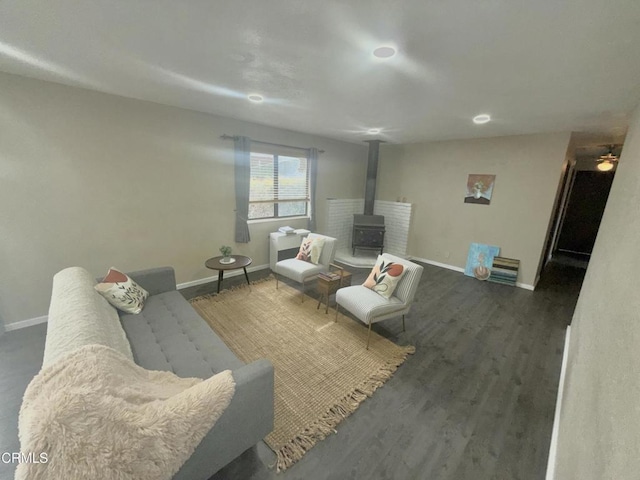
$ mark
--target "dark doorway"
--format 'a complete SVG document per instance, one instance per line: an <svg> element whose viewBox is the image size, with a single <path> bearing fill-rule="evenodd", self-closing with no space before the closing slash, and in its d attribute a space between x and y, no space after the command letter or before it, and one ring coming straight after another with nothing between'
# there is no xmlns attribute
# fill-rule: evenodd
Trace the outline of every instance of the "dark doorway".
<svg viewBox="0 0 640 480"><path fill-rule="evenodd" d="M573 254L590 255L592 251L614 177L614 172L584 171L577 171L575 177L568 200L564 218L561 225L556 248L557 251Z"/></svg>

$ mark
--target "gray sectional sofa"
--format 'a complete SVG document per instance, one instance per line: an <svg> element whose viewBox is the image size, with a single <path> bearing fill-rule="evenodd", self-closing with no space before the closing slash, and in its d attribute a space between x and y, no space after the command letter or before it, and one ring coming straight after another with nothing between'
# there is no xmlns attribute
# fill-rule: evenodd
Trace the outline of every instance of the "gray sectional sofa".
<svg viewBox="0 0 640 480"><path fill-rule="evenodd" d="M245 364L237 358L176 289L175 275L172 268L166 267L128 273L131 278L150 293L142 313L135 315L118 312L93 290L94 280L86 278L89 272L76 267L61 272L55 276L48 326L44 364L50 363L66 351L88 343L106 344L132 356L135 363L147 369L170 371L181 377L194 377L207 378L221 371L231 369L236 385L236 391L231 403L191 456L173 478L177 480L207 479L224 466L270 433L273 427L274 410L273 406L274 374L272 363L265 359ZM72 311L84 304L83 310L86 314L77 315ZM106 336L96 332L108 329Z"/></svg>

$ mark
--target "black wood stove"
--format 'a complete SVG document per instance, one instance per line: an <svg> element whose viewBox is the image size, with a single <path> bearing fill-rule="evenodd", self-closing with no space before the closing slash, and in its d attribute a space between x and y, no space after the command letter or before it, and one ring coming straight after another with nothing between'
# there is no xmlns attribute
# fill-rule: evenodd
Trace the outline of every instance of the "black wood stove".
<svg viewBox="0 0 640 480"><path fill-rule="evenodd" d="M384 216L378 215L354 214L352 238L352 248L354 257L357 248L366 249L379 250L381 255L383 253L385 229L384 220Z"/></svg>

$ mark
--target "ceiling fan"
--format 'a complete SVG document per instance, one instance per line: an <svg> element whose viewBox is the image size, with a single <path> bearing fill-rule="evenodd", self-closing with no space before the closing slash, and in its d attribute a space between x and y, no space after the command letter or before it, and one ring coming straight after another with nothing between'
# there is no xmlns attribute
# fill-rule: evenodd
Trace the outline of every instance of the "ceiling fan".
<svg viewBox="0 0 640 480"><path fill-rule="evenodd" d="M614 145L608 145L609 149L608 153L599 157L598 161L597 169L601 171L606 172L612 170L619 158L619 157L613 154Z"/></svg>

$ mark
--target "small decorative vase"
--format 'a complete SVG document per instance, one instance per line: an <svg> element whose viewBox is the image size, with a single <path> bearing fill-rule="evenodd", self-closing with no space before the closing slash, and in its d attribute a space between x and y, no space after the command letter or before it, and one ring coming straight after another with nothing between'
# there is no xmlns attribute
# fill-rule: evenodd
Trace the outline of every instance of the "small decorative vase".
<svg viewBox="0 0 640 480"><path fill-rule="evenodd" d="M230 256L223 256L223 257L220 261L221 264L230 264L235 262L236 261L235 258L234 258L229 255Z"/></svg>

